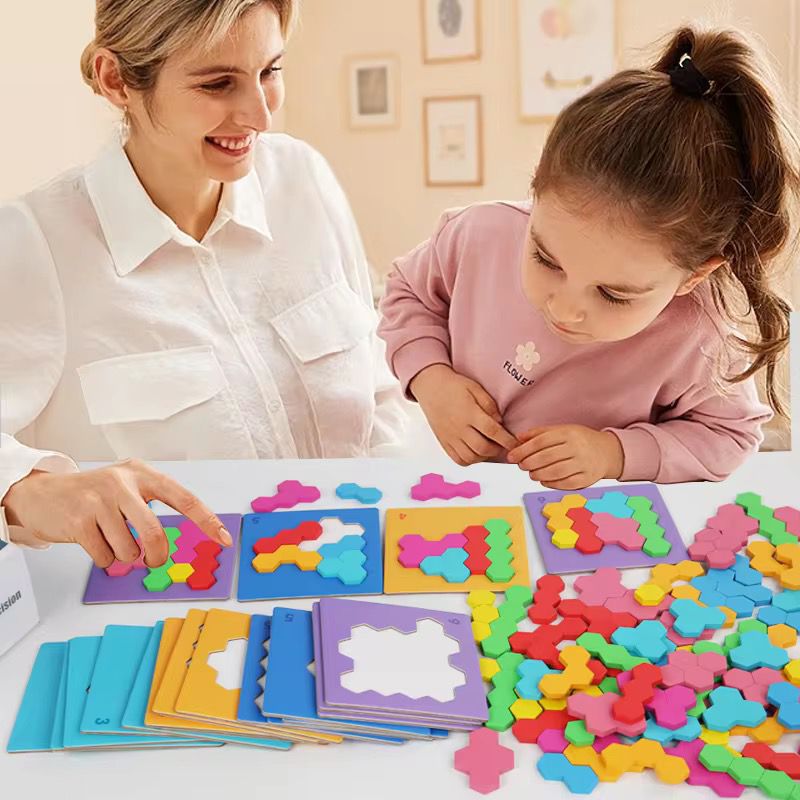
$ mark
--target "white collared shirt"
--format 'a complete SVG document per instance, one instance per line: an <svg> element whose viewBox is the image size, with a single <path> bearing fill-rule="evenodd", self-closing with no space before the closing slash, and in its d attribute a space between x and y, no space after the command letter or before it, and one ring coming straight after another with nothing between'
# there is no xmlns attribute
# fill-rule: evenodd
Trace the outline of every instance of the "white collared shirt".
<svg viewBox="0 0 800 800"><path fill-rule="evenodd" d="M377 339L366 258L348 202L326 161L308 145L279 133L258 140L254 168L244 179L224 186L216 218L200 243L181 231L149 198L117 141L89 166L69 172L0 210L0 501L10 485L36 468L74 470L74 460L108 460L136 456L147 460L348 457L384 451L400 436L405 413L397 384L386 368L382 343Z"/></svg>

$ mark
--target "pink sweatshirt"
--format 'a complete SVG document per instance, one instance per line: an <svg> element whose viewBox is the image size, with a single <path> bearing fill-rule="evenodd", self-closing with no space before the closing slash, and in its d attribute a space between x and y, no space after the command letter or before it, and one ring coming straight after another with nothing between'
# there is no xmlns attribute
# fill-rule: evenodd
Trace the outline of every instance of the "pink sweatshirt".
<svg viewBox="0 0 800 800"><path fill-rule="evenodd" d="M759 401L753 379L734 385L721 396L712 379L714 351L720 352L724 324L705 289L674 299L646 330L622 342L578 344L563 341L550 331L539 311L528 300L522 288L521 269L530 203L492 202L443 213L433 237L396 261L388 280L379 334L387 343L387 359L407 394L410 380L425 367L439 362L480 383L497 402L505 427L516 436L536 426L571 423L614 432L621 442L625 456L622 479L667 482L723 479L757 449L762 440L761 425L771 417L771 410Z"/></svg>

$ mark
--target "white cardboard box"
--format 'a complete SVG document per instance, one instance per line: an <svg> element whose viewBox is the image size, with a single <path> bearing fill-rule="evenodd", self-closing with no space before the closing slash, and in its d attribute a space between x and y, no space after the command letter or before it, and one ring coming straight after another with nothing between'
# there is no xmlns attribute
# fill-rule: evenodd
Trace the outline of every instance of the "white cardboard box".
<svg viewBox="0 0 800 800"><path fill-rule="evenodd" d="M0 545L0 657L26 635L39 622L39 618L31 581L22 550L13 544Z"/></svg>

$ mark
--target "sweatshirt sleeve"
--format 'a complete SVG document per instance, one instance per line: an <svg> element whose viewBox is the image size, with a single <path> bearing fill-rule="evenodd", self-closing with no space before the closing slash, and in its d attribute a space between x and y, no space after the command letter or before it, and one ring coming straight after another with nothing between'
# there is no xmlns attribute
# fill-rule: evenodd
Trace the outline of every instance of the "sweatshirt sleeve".
<svg viewBox="0 0 800 800"><path fill-rule="evenodd" d="M444 212L432 237L419 245L409 253L395 260L387 281L385 295L380 308L382 316L378 331L387 346L387 359L392 370L399 380L406 396L413 400L408 388L410 381L423 369L434 364L451 365L449 314L458 261L453 242L452 226L448 226L454 212Z"/></svg>
<svg viewBox="0 0 800 800"><path fill-rule="evenodd" d="M624 454L624 466L621 480L650 480L662 483L671 483L701 480L720 481L727 477L758 449L763 437L761 426L773 417L771 409L759 400L754 378L735 384L716 385L712 378L714 367L706 353L709 348L698 348L691 362L682 366L690 375L690 383L672 404L655 422L638 422L621 429L607 428L620 439ZM740 364L734 366L738 372L743 368ZM713 335L720 347L718 334Z"/></svg>
<svg viewBox="0 0 800 800"><path fill-rule="evenodd" d="M48 245L29 208L23 202L0 208L0 296L3 305L0 314L0 341L4 342L0 355L0 505L11 486L35 470L70 472L79 470L74 461L66 455L27 446L14 437L34 422L48 402L61 377L65 351L65 327L61 292ZM10 528L13 541L23 541L14 533L20 529ZM0 536L9 537L9 528Z"/></svg>

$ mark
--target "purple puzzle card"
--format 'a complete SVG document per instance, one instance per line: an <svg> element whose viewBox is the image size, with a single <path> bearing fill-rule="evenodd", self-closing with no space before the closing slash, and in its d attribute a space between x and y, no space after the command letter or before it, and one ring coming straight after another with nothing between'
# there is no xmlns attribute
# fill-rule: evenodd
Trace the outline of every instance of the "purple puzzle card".
<svg viewBox="0 0 800 800"><path fill-rule="evenodd" d="M448 727L447 722L452 721L461 729L465 722L479 724L488 718L486 695L479 667L479 658L468 615L386 604L323 597L319 605L319 641L324 667L322 678L324 703L328 708L347 708L366 713L376 709L377 716L398 714L404 721L410 718L442 720L438 727ZM386 658L386 652L398 648L412 657L414 645L420 643L423 627L429 632L431 622L442 628L437 644L445 647L436 658L436 663L419 664L413 655L415 663L403 663L396 658L386 672L373 671L370 678L387 679L380 690L346 688L342 680L352 678L369 667L340 651L342 645L355 643L357 629L378 641L375 637L389 630L402 636L382 640L379 647L364 648L364 636L358 641L366 660ZM413 679L416 671L419 682L433 685L438 678L431 670L444 665L447 678L451 672L461 673L458 685L435 698L427 689L410 693L398 687ZM415 643L403 636L417 636Z"/></svg>
<svg viewBox="0 0 800 800"><path fill-rule="evenodd" d="M123 575L109 576L105 570L92 566L83 599L85 604L159 601L224 600L231 598L233 578L239 546L242 515L238 514L218 514L233 540L233 544L213 557L219 565L214 570L215 583L208 589L194 589L184 580L180 582L175 581L160 591L149 591L142 582L150 570L144 566L138 566ZM192 522L180 515L158 516L162 526L178 528L182 534L176 539L177 549L171 556L174 562L189 564L195 558L194 547L202 541L210 541Z"/></svg>
<svg viewBox="0 0 800 800"><path fill-rule="evenodd" d="M602 567L613 567L621 569L651 566L660 563L675 563L688 559L687 549L658 489L654 484L618 484L610 486L589 488L578 491L548 491L524 494L523 498L547 573L558 574L592 571ZM669 553L662 557L652 557L640 550L626 550L617 545L606 544L600 552L595 554L585 554L576 549L560 549L551 542L552 533L547 527L547 520L541 510L546 504L557 502L567 495L580 495L590 500L597 500L607 494L620 492L631 497L644 497L652 502L652 511L658 515L658 523L665 531L664 537L672 546Z"/></svg>

